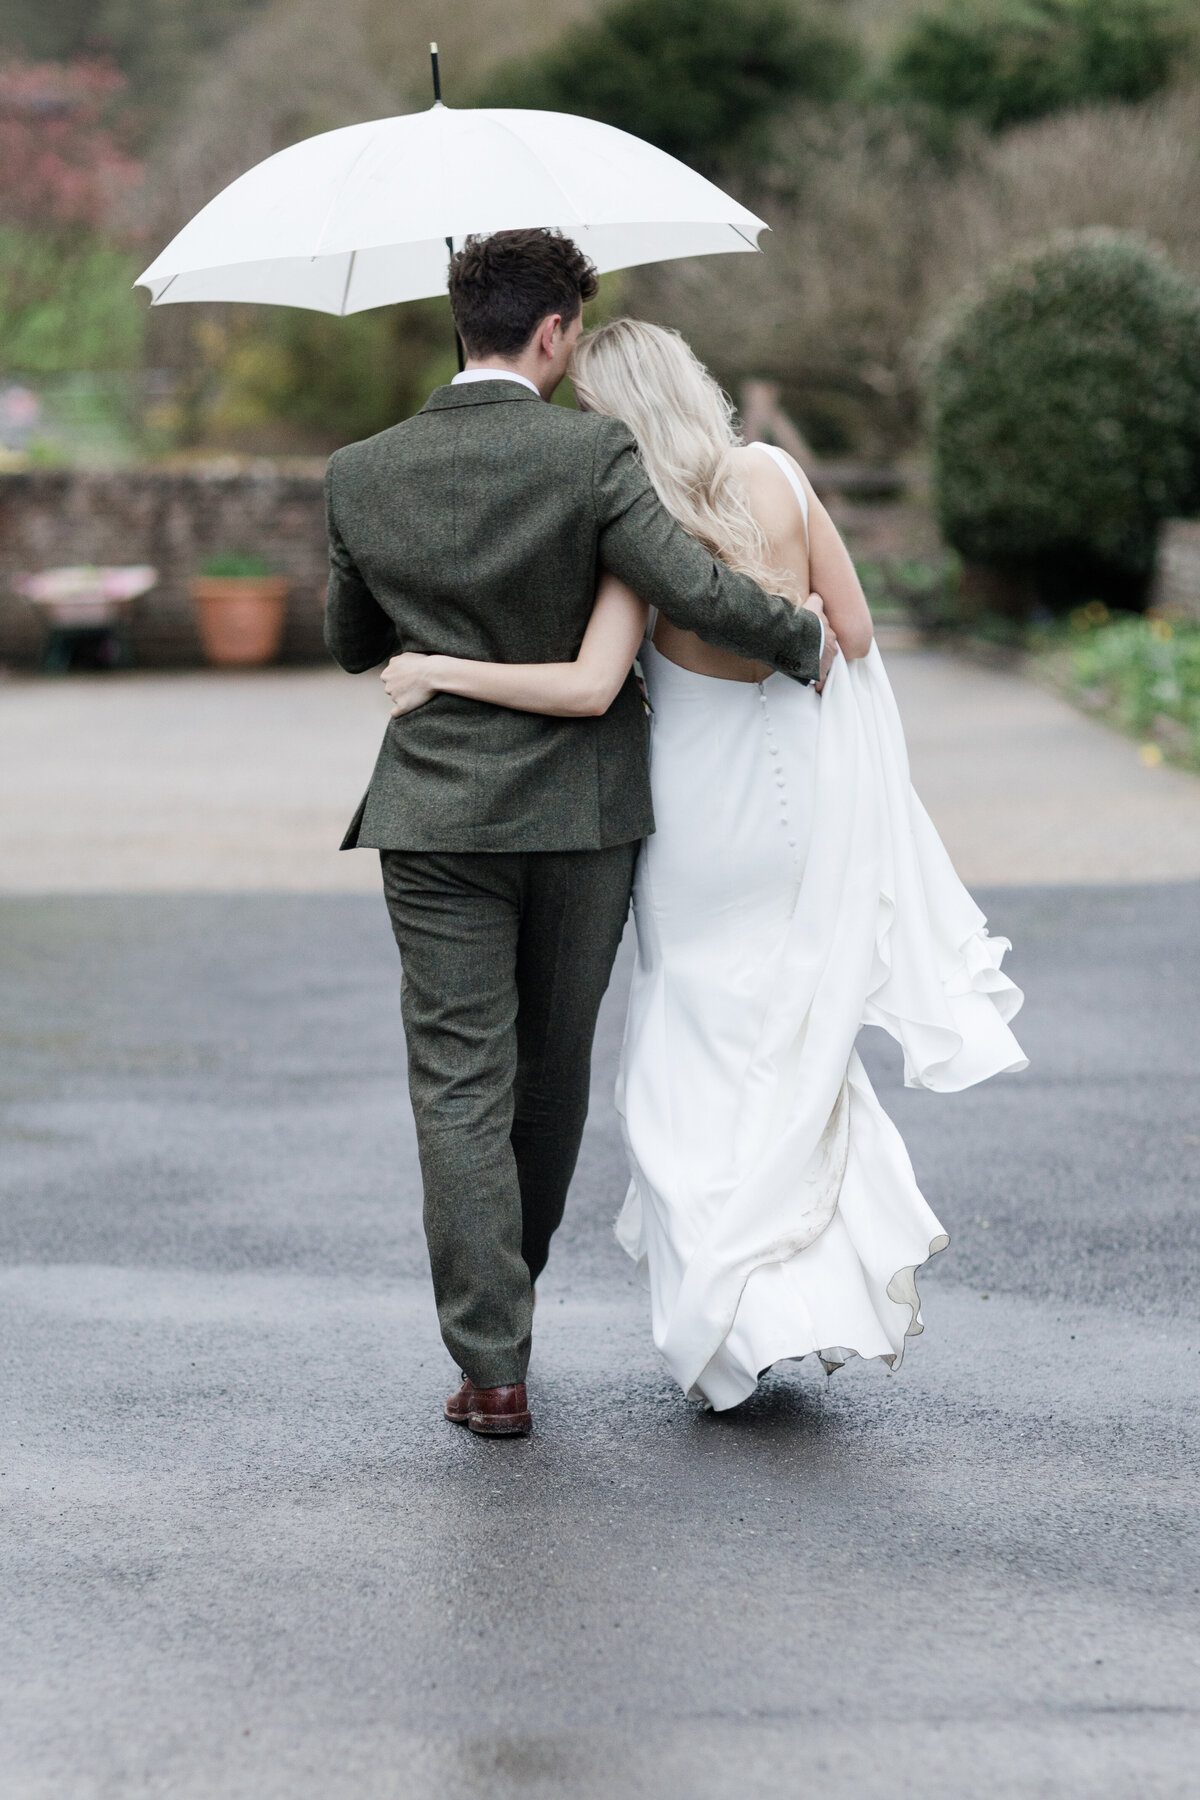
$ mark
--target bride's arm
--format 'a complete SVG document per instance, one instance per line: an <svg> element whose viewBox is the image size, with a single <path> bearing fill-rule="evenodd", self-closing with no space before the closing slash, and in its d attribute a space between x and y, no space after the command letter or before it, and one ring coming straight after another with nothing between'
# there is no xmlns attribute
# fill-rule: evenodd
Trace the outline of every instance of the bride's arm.
<svg viewBox="0 0 1200 1800"><path fill-rule="evenodd" d="M821 595L826 615L836 634L841 652L850 660L867 656L873 640L873 625L869 608L852 559L832 519L800 466L792 461L806 488L809 502L808 539L808 586Z"/></svg>
<svg viewBox="0 0 1200 1800"><path fill-rule="evenodd" d="M647 607L630 588L611 574L603 574L577 659L568 663L506 664L408 652L393 657L380 676L391 699L393 717L414 710L439 693L453 694L513 709L557 716L597 716L606 712L625 681L646 628Z"/></svg>

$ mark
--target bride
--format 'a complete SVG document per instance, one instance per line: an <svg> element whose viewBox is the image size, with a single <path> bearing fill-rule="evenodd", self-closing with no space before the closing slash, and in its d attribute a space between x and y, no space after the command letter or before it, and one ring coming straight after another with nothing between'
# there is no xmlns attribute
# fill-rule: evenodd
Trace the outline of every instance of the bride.
<svg viewBox="0 0 1200 1800"><path fill-rule="evenodd" d="M898 1366L906 1338L922 1330L915 1271L949 1240L918 1189L900 1135L879 1104L854 1046L862 1024L881 1025L903 1046L906 1084L949 1093L1026 1062L1007 1025L1023 996L999 968L1008 941L991 938L910 786L902 731L859 581L836 529L799 465L778 448L738 443L729 401L676 332L621 319L580 340L572 370L580 405L624 420L666 509L713 553L773 591L821 609L841 648L821 694L648 615L638 595L605 573L575 662L516 666L404 653L382 675L397 715L443 692L556 716L604 713L639 656L652 722L651 782L657 830L640 854L633 895L638 948L617 1091L632 1175L616 1234L649 1282L654 1340L684 1392L720 1411L745 1399L772 1363L816 1353L830 1371L852 1354Z"/></svg>

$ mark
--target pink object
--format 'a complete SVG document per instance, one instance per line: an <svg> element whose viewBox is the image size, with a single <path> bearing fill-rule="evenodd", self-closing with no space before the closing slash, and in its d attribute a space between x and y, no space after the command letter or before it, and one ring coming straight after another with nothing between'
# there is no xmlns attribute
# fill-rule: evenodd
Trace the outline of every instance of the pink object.
<svg viewBox="0 0 1200 1800"><path fill-rule="evenodd" d="M75 627L114 624L131 600L154 588L158 579L158 569L148 565L130 566L80 566L53 568L34 574L19 574L13 577L13 589L41 608L55 625Z"/></svg>

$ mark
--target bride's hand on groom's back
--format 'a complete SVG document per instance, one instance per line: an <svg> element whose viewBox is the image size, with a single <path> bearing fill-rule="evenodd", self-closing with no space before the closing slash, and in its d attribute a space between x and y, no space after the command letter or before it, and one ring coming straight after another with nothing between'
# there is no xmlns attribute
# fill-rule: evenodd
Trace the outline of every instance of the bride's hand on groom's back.
<svg viewBox="0 0 1200 1800"><path fill-rule="evenodd" d="M822 690L835 658L839 652L839 645L836 633L826 614L821 596L813 591L804 604L805 608L816 613L822 622L824 630L824 639L819 668L819 677L815 687L819 694Z"/></svg>
<svg viewBox="0 0 1200 1800"><path fill-rule="evenodd" d="M382 672L380 678L392 702L391 715L397 717L414 710L424 704L439 691L432 678L433 657L415 652L406 652L392 657Z"/></svg>

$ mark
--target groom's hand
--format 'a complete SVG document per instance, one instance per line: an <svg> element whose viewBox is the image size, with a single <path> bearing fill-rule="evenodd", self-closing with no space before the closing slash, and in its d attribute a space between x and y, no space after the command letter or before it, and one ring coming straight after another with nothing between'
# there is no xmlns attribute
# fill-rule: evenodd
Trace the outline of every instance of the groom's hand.
<svg viewBox="0 0 1200 1800"><path fill-rule="evenodd" d="M839 651L839 645L835 631L825 612L821 596L813 591L804 604L806 609L815 612L820 619L824 630L824 636L819 667L819 676L815 686L817 693L821 692L834 661Z"/></svg>

